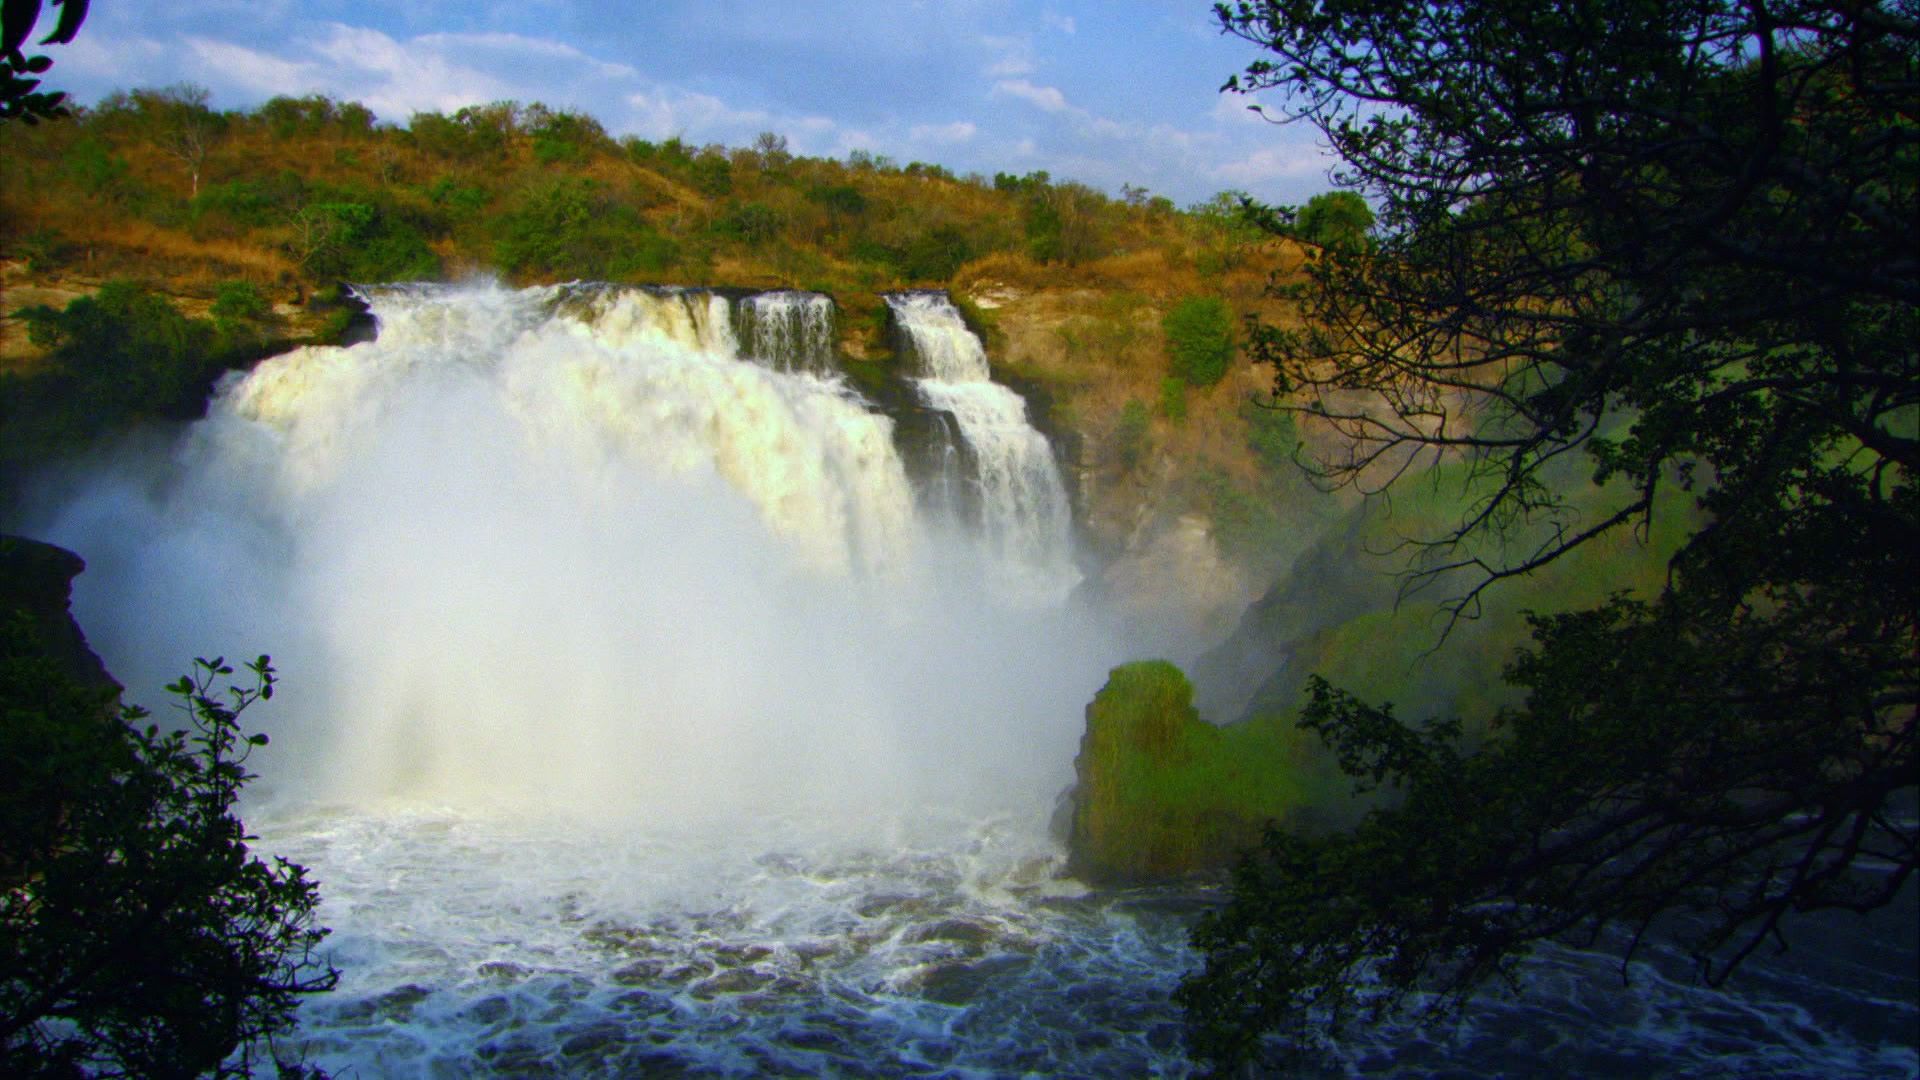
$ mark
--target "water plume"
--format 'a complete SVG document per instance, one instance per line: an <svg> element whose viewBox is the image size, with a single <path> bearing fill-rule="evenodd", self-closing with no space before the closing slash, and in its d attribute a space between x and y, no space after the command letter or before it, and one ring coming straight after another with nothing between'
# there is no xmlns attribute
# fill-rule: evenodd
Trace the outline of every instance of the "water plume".
<svg viewBox="0 0 1920 1080"><path fill-rule="evenodd" d="M887 419L815 364L746 363L722 297L642 289L385 289L371 294L378 339L348 348L299 348L231 381L167 456L122 462L60 492L37 529L90 559L75 604L109 663L129 686L157 685L191 652L230 647L273 652L286 680L273 708L262 790L278 798L361 804L387 799L552 809L661 824L820 819L855 833L921 810L1017 808L1035 823L1069 774L1080 706L1115 651L1083 612L1058 604L1012 603L935 553L954 548L938 523L921 519ZM817 306L783 299L768 310Z"/></svg>

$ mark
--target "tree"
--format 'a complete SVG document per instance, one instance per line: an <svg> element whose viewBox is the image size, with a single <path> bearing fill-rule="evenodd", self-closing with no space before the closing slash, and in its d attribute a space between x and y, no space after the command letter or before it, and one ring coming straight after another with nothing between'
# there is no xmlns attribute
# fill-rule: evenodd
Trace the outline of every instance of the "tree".
<svg viewBox="0 0 1920 1080"><path fill-rule="evenodd" d="M30 124L66 114L64 92L39 90L42 75L52 68L52 59L43 55L27 57L23 51L42 13L41 0L3 0L0 4L0 121L20 119ZM37 43L42 45L71 43L87 15L88 0L52 0L60 9L59 18L53 30Z"/></svg>
<svg viewBox="0 0 1920 1080"><path fill-rule="evenodd" d="M1195 931L1207 965L1182 987L1197 1053L1222 1067L1298 1042L1310 1018L1396 1008L1416 988L1454 1005L1541 940L1624 927L1626 957L1663 915L1692 912L1675 930L1710 982L1724 978L1796 912L1888 904L1920 864L1920 834L1895 808L1920 782L1915 717L1920 691L1920 599L1909 553L1920 548L1915 412L1920 409L1920 204L1920 14L1911 3L1774 2L1389 4L1370 0L1271 0L1217 6L1222 29L1269 51L1225 88L1278 92L1282 112L1315 125L1344 162L1336 180L1370 198L1382 219L1370 248L1334 247L1308 269L1300 329L1259 328L1251 345L1293 412L1345 435L1343 452L1312 462L1321 482L1378 491L1427 462L1463 462L1480 492L1454 528L1420 543L1407 586L1464 581L1446 609L1471 618L1485 593L1613 530L1651 528L1657 508L1687 533L1660 595L1534 619L1534 642L1506 670L1526 700L1496 716L1478 754L1467 753L1457 719L1412 724L1325 683L1313 683L1304 716L1357 781L1393 796L1352 831L1310 838L1275 834L1238 872L1231 901Z"/></svg>
<svg viewBox="0 0 1920 1080"><path fill-rule="evenodd" d="M245 758L266 736L241 736L237 717L272 694L273 670L265 656L250 664L252 687L217 688L234 670L220 659L195 661L193 672L169 687L189 728L164 734L138 707L120 707L112 685L85 685L43 646L34 620L18 613L5 626L0 685L6 723L0 726L0 757L8 776L0 825L0 1072L13 1076L243 1077L288 1027L300 996L332 989L338 974L314 955L327 932L312 922L318 895L303 868L277 857L270 864L252 855L233 806L249 775Z"/></svg>
<svg viewBox="0 0 1920 1080"><path fill-rule="evenodd" d="M200 177L208 153L227 130L227 118L209 108L210 93L205 87L183 83L156 90L138 90L131 95L132 102L147 135L162 152L178 160L188 172L192 196L198 196Z"/></svg>
<svg viewBox="0 0 1920 1080"><path fill-rule="evenodd" d="M1364 199L1353 191L1332 191L1313 196L1300 210L1295 222L1294 235L1323 248L1339 248L1352 251L1365 246L1368 232L1374 222L1374 215Z"/></svg>

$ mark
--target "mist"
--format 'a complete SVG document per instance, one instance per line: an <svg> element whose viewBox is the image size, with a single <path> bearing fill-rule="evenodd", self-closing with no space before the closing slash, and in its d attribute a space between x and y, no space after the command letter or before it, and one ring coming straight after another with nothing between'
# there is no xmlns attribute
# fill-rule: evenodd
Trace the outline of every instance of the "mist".
<svg viewBox="0 0 1920 1080"><path fill-rule="evenodd" d="M1010 552L919 512L887 421L836 380L750 361L699 309L704 299L627 291L580 303L555 291L477 287L375 294L379 339L348 348L304 348L270 360L220 386L207 417L163 444L143 443L69 473L32 498L28 529L89 560L75 587L75 614L132 699L148 701L196 655L271 653L283 679L274 700L242 721L273 739L254 759L256 802L276 807L409 804L737 831L805 821L845 840L882 842L913 818L1005 813L1038 829L1070 774L1084 703L1127 649L1119 628L1088 605L1062 602L1066 536L1010 574ZM1033 596L1009 594L1008 587L1046 575Z"/></svg>

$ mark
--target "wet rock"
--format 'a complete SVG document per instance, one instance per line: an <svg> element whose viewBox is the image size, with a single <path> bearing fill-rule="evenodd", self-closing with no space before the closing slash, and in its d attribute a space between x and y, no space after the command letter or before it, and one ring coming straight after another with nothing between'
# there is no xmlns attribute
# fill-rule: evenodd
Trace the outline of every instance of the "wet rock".
<svg viewBox="0 0 1920 1080"><path fill-rule="evenodd" d="M489 961L479 964L476 970L480 976L502 982L517 982L523 980L532 974L531 969L509 961Z"/></svg>
<svg viewBox="0 0 1920 1080"><path fill-rule="evenodd" d="M734 968L700 981L690 988L690 992L696 999L707 1000L722 994L738 994L760 990L772 984L776 978L773 974L750 968Z"/></svg>
<svg viewBox="0 0 1920 1080"><path fill-rule="evenodd" d="M570 1059L585 1057L605 1057L624 1048L626 1044L626 1031L622 1025L611 1023L597 1023L581 1029L560 1032L560 1048L562 1055Z"/></svg>
<svg viewBox="0 0 1920 1080"><path fill-rule="evenodd" d="M959 918L950 918L909 928L902 936L903 940L911 943L946 942L982 949L994 940L995 932L992 927L976 921Z"/></svg>
<svg viewBox="0 0 1920 1080"><path fill-rule="evenodd" d="M889 894L879 894L862 900L854 909L864 919L893 915L910 917L930 914L938 909L937 901L925 896Z"/></svg>
<svg viewBox="0 0 1920 1080"><path fill-rule="evenodd" d="M480 999L462 1010L462 1018L488 1025L499 1023L507 1019L512 1013L512 1006L509 1000L503 996L495 995Z"/></svg>
<svg viewBox="0 0 1920 1080"><path fill-rule="evenodd" d="M665 965L657 960L640 960L617 969L611 975L612 980L619 985L627 986L644 985L662 980L665 973Z"/></svg>
<svg viewBox="0 0 1920 1080"><path fill-rule="evenodd" d="M416 1005L433 994L430 988L409 983L370 998L365 998L343 1005L336 1014L340 1021L347 1023L366 1023L376 1021L408 1021Z"/></svg>
<svg viewBox="0 0 1920 1080"><path fill-rule="evenodd" d="M713 949L712 954L717 962L727 966L739 966L756 963L772 955L774 951L771 947L759 945L723 945Z"/></svg>
<svg viewBox="0 0 1920 1080"><path fill-rule="evenodd" d="M927 999L941 1004L958 1006L972 1003L996 981L1015 975L1029 966L1029 958L1013 955L1001 955L970 963L952 963L932 966L918 981L921 995Z"/></svg>

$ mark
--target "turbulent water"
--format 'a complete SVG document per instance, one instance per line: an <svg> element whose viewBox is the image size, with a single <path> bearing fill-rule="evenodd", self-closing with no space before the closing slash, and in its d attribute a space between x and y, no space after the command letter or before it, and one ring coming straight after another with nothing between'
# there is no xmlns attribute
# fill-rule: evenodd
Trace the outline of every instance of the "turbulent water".
<svg viewBox="0 0 1920 1080"><path fill-rule="evenodd" d="M478 285L375 290L376 340L348 348L297 349L222 387L204 422L53 481L32 531L86 555L75 605L97 648L130 687L158 687L194 652L273 652L283 690L256 720L273 734L248 813L264 847L311 866L341 987L305 1005L292 1049L342 1075L1180 1075L1189 1071L1169 993L1191 962L1184 931L1203 896L1171 891L1091 893L1067 877L1046 823L1075 754L1082 706L1129 648L1126 634L1076 602L1067 502L1047 444L944 297L909 293L889 300L911 348L910 391L959 441L950 468L917 474L899 450L899 425L832 373L831 308L822 296L577 286L516 291ZM1766 966L1741 994L1698 990L1655 964L1624 992L1599 958L1553 949L1529 965L1527 1000L1486 1010L1449 1040L1394 1027L1328 1045L1325 1071L1718 1075L1900 1075L1914 1072L1912 986L1820 944L1827 966ZM943 481L969 487L973 516L930 513L926 489Z"/></svg>

